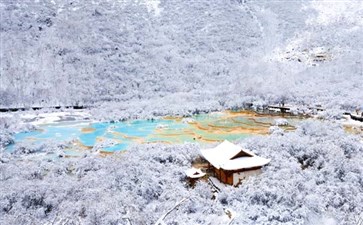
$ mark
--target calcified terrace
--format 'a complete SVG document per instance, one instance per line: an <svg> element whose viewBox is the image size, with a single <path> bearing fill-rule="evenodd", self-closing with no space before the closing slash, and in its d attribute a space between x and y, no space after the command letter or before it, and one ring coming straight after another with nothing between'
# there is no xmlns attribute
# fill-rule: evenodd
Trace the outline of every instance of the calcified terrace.
<svg viewBox="0 0 363 225"><path fill-rule="evenodd" d="M73 146L85 149L90 149L94 147L102 151L109 152L124 150L132 143L144 144L145 143L174 143L197 142L203 144L222 141L226 139L231 141L247 137L253 135L263 135L268 134L270 126L275 123L275 119L284 118L288 120L289 125L282 127L286 130L292 130L297 122L304 118L288 115L281 115L261 114L251 111L226 111L206 114L202 114L187 118L179 117L166 117L154 120L132 120L124 122L112 123L98 123L67 121L51 124L42 124L38 130L31 132L17 134L15 138L15 146L21 144L38 144L47 140L64 141L69 141L73 142ZM11 146L10 150L15 147Z"/></svg>

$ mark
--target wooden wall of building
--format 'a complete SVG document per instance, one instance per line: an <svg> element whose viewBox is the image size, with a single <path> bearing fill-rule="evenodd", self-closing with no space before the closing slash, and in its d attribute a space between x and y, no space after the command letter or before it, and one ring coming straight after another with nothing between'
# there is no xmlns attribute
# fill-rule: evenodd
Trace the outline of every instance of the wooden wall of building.
<svg viewBox="0 0 363 225"><path fill-rule="evenodd" d="M255 168L236 170L231 171L220 169L214 168L214 172L216 177L222 182L226 184L237 186L240 182L240 181L245 179L250 176L260 174L261 172L261 167L255 167Z"/></svg>

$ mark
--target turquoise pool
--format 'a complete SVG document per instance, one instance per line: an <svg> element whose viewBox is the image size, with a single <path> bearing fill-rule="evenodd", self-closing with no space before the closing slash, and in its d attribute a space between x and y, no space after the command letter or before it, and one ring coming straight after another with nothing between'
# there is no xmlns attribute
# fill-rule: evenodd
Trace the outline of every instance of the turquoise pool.
<svg viewBox="0 0 363 225"><path fill-rule="evenodd" d="M40 144L46 140L50 140L56 142L72 142L75 147L86 149L90 149L97 145L101 151L110 152L123 150L127 149L130 144L137 143L141 144L146 143L154 143L158 142L167 143L178 143L193 142L206 143L222 141L226 139L231 141L244 138L253 135L261 135L268 134L269 127L274 124L275 119L286 118L290 124L283 129L294 129L295 124L301 120L301 118L290 116L259 114L255 112L247 111L239 111L237 112L227 111L223 112L198 115L189 118L173 117L165 117L161 119L153 120L136 120L123 122L111 123L98 122L94 123L77 122L75 121L40 125L38 130L30 132L19 133L15 135L15 143L8 148L10 152L16 145L23 144Z"/></svg>

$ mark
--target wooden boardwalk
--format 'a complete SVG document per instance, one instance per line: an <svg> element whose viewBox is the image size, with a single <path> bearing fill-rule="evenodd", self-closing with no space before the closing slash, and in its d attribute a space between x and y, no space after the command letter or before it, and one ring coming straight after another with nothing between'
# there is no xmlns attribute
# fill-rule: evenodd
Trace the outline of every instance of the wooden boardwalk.
<svg viewBox="0 0 363 225"><path fill-rule="evenodd" d="M363 122L363 116L355 115L354 115L350 113L349 114L352 120L354 120L358 121Z"/></svg>
<svg viewBox="0 0 363 225"><path fill-rule="evenodd" d="M74 109L81 109L90 108L90 106L46 106L42 107L12 107L4 108L6 107L0 108L0 112L13 112L20 111L33 110L50 109L59 109L63 108Z"/></svg>
<svg viewBox="0 0 363 225"><path fill-rule="evenodd" d="M282 112L287 112L291 110L291 107L289 106L285 106L273 105L269 105L268 108L270 110L276 110L276 109L281 111Z"/></svg>
<svg viewBox="0 0 363 225"><path fill-rule="evenodd" d="M287 106L283 105L285 106L279 105L269 105L268 108L270 110L279 110L284 113L284 112L288 112L294 107L292 106ZM325 109L320 106L308 106L307 109L312 110L321 111L325 111ZM299 107L296 107L296 109L299 109Z"/></svg>

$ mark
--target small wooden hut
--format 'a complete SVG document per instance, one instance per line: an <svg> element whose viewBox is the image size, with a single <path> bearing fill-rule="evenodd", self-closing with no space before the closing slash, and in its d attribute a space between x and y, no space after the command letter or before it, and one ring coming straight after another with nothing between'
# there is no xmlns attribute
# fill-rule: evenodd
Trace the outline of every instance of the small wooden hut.
<svg viewBox="0 0 363 225"><path fill-rule="evenodd" d="M208 161L214 172L216 177L222 182L227 184L236 186L243 180L252 175L255 175L261 173L261 168L270 162L270 159L268 159L257 156L249 150L243 149L239 146L226 140L214 148L208 149L202 149L201 152L202 156Z"/></svg>
<svg viewBox="0 0 363 225"><path fill-rule="evenodd" d="M189 183L193 188L195 184L198 179L201 178L207 174L205 173L200 169L199 169L192 167L192 168L185 171L186 174L188 178Z"/></svg>

